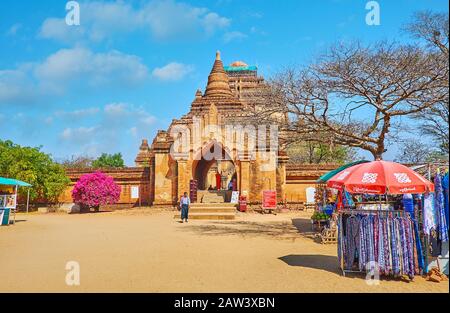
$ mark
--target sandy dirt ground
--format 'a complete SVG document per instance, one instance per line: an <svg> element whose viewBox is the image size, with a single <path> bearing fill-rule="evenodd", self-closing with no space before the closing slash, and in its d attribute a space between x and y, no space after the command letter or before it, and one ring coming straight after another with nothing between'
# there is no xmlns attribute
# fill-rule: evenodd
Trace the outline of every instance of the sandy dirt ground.
<svg viewBox="0 0 450 313"><path fill-rule="evenodd" d="M235 221L192 221L182 224L173 219L173 212L144 209L106 213L76 215L56 214L40 214L18 215L16 226L0 227L0 292L445 292L449 292L449 283L431 283L418 276L413 282L382 279L378 286L369 286L362 275L342 277L337 264L336 245L323 245L314 241L310 228L309 213L288 213L276 215L239 214ZM69 260L80 263L80 286L66 286L66 264Z"/></svg>

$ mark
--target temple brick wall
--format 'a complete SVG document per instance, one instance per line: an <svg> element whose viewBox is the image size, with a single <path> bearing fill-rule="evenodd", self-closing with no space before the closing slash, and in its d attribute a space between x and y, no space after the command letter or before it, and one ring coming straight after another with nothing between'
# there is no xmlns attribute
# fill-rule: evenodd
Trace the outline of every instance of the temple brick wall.
<svg viewBox="0 0 450 313"><path fill-rule="evenodd" d="M132 187L135 186L139 187L140 199L141 205L150 205L152 196L152 190L150 182L150 168L138 167L130 167L132 168L109 169L101 169L100 171L105 174L112 177L117 184L121 187L121 195L118 204L120 205L139 206L139 199L132 199ZM73 202L71 194L74 186L78 180L82 175L95 172L97 170L91 169L84 169L80 170L67 170L66 173L71 181L70 185L68 187L60 197L59 200L62 203L71 203Z"/></svg>
<svg viewBox="0 0 450 313"><path fill-rule="evenodd" d="M287 164L286 169L286 176L285 197L286 201L291 202L306 202L306 189L309 187L316 187L316 182L320 177L326 173L339 167L341 165L333 164Z"/></svg>

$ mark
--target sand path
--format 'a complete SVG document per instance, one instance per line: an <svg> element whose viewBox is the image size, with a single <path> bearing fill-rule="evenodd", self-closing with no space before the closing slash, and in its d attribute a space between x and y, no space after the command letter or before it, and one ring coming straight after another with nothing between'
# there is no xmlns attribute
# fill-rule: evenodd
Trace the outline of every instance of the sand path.
<svg viewBox="0 0 450 313"><path fill-rule="evenodd" d="M310 213L289 213L276 215L240 214L235 221L214 222L202 221L191 221L187 224L181 224L173 220L173 212L140 210L80 215L48 214L17 215L19 222L14 226L0 228L0 292L450 292L447 283L431 283L418 276L412 283L399 280L382 280L378 286L368 286L362 276L342 277L337 266L336 245L321 245L311 239L309 219ZM67 286L65 282L66 272L65 266L68 261L79 261L81 272L81 286Z"/></svg>

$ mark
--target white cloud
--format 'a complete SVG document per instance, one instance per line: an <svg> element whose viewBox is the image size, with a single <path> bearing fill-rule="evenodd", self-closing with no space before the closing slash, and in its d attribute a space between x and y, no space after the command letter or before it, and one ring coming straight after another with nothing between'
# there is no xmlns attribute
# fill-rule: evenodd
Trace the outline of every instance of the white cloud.
<svg viewBox="0 0 450 313"><path fill-rule="evenodd" d="M88 108L71 111L58 111L53 114L57 117L61 117L66 118L73 120L77 120L81 118L92 116L96 114L100 111L100 109L96 107L90 107L92 108Z"/></svg>
<svg viewBox="0 0 450 313"><path fill-rule="evenodd" d="M122 1L110 2L88 2L80 4L81 26L67 26L63 18L52 17L45 20L40 28L39 37L48 39L52 39L68 43L76 42L80 40L101 41L105 39L111 39L113 35L141 30L148 31L157 39L167 39L201 35L211 35L219 30L230 26L231 20L205 8L197 7L184 3L171 0L154 0L135 8L129 4Z"/></svg>
<svg viewBox="0 0 450 313"><path fill-rule="evenodd" d="M141 122L146 125L152 125L156 122L156 118L153 116L147 116L142 118L141 117L140 122Z"/></svg>
<svg viewBox="0 0 450 313"><path fill-rule="evenodd" d="M133 127L129 129L128 132L129 133L134 137L137 137L137 133L138 133L137 127Z"/></svg>
<svg viewBox="0 0 450 313"><path fill-rule="evenodd" d="M37 66L35 72L36 76L43 81L60 84L62 82L73 81L81 78L94 86L101 85L105 85L116 82L129 85L138 83L146 79L148 74L147 68L137 56L127 55L117 51L113 51L106 53L96 53L84 48L75 48L71 49L63 49L50 56L41 64Z"/></svg>
<svg viewBox="0 0 450 313"><path fill-rule="evenodd" d="M123 115L128 113L127 111L127 107L128 105L124 103L110 103L112 104L108 104L104 107L104 111L107 115L112 116L116 116L118 117L123 116Z"/></svg>
<svg viewBox="0 0 450 313"><path fill-rule="evenodd" d="M155 68L152 73L153 76L160 80L165 81L176 81L180 80L193 71L193 66L175 62L172 62L160 68Z"/></svg>
<svg viewBox="0 0 450 313"><path fill-rule="evenodd" d="M98 129L98 127L79 127L77 128L65 128L62 132L60 136L64 141L69 141L73 143L79 143L84 144L85 142L90 140Z"/></svg>
<svg viewBox="0 0 450 313"><path fill-rule="evenodd" d="M141 23L142 19L132 6L121 1L105 3L103 2L86 2L80 4L81 20L81 25L77 26L71 26L67 25L64 18L58 18L52 17L45 20L42 25L39 32L39 37L47 39L53 39L67 43L70 43L78 40L85 39L91 40L97 42L105 39L109 34L113 33L131 31L137 28Z"/></svg>
<svg viewBox="0 0 450 313"><path fill-rule="evenodd" d="M142 107L123 102L107 103L96 115L95 120L88 116L82 116L77 122L78 127L67 127L62 130L59 135L60 143L64 149L71 150L76 149L77 154L84 154L94 156L98 153L106 152L109 153L123 151L124 147L129 147L131 138L132 142L136 142L136 151L138 147L138 143L141 138L147 138L152 132L156 126L157 119L149 113Z"/></svg>
<svg viewBox="0 0 450 313"><path fill-rule="evenodd" d="M95 53L88 49L78 47L71 49L62 49L51 55L41 63L28 63L11 70L0 70L0 103L23 103L32 102L41 96L58 95L64 93L66 89L70 88L74 85L91 88L104 86L123 87L133 87L149 78L148 69L137 56L129 55L116 51L112 51L104 53Z"/></svg>
<svg viewBox="0 0 450 313"><path fill-rule="evenodd" d="M68 26L66 23L64 18L47 18L43 23L39 32L39 37L46 39L53 39L61 42L70 43L79 40L83 38L83 36L86 32L84 27Z"/></svg>
<svg viewBox="0 0 450 313"><path fill-rule="evenodd" d="M231 31L233 32L228 32L224 34L223 39L225 43L228 43L232 41L239 41L244 39L248 37L247 35L241 32L237 31Z"/></svg>
<svg viewBox="0 0 450 313"><path fill-rule="evenodd" d="M11 103L15 104L22 103L26 103L32 101L38 91L32 80L30 78L27 72L28 71L28 67L21 67L11 70L0 70L0 104L5 103Z"/></svg>
<svg viewBox="0 0 450 313"><path fill-rule="evenodd" d="M15 24L14 24L10 27L6 33L7 36L13 36L17 35L18 31L22 28L22 24L18 23L17 23Z"/></svg>
<svg viewBox="0 0 450 313"><path fill-rule="evenodd" d="M201 22L207 32L207 33L211 34L215 32L217 29L221 29L225 28L229 26L231 22L231 20L227 18L219 16L217 13L212 12L205 15Z"/></svg>

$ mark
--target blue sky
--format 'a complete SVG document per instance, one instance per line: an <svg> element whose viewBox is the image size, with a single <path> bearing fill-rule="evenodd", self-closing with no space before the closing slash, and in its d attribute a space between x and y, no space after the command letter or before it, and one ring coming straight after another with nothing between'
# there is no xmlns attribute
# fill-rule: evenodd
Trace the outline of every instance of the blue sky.
<svg viewBox="0 0 450 313"><path fill-rule="evenodd" d="M448 11L448 3L444 0L380 0L381 26L368 26L365 22L367 0L348 0L292 1L282 0L150 1L78 1L81 6L81 25L68 27L64 21L66 13L64 0L19 1L3 0L0 4L0 137L26 146L43 146L43 150L58 159L79 155L96 156L103 152L123 154L127 165L132 165L142 138L152 139L158 129L166 129L172 119L180 117L188 111L197 88L204 89L216 50L220 50L225 65L239 59L258 67L261 75L268 77L286 66L307 64L327 47L337 41L358 39L368 43L384 39L409 40L399 29L418 10ZM385 157L390 160L395 157L396 147L391 145Z"/></svg>

